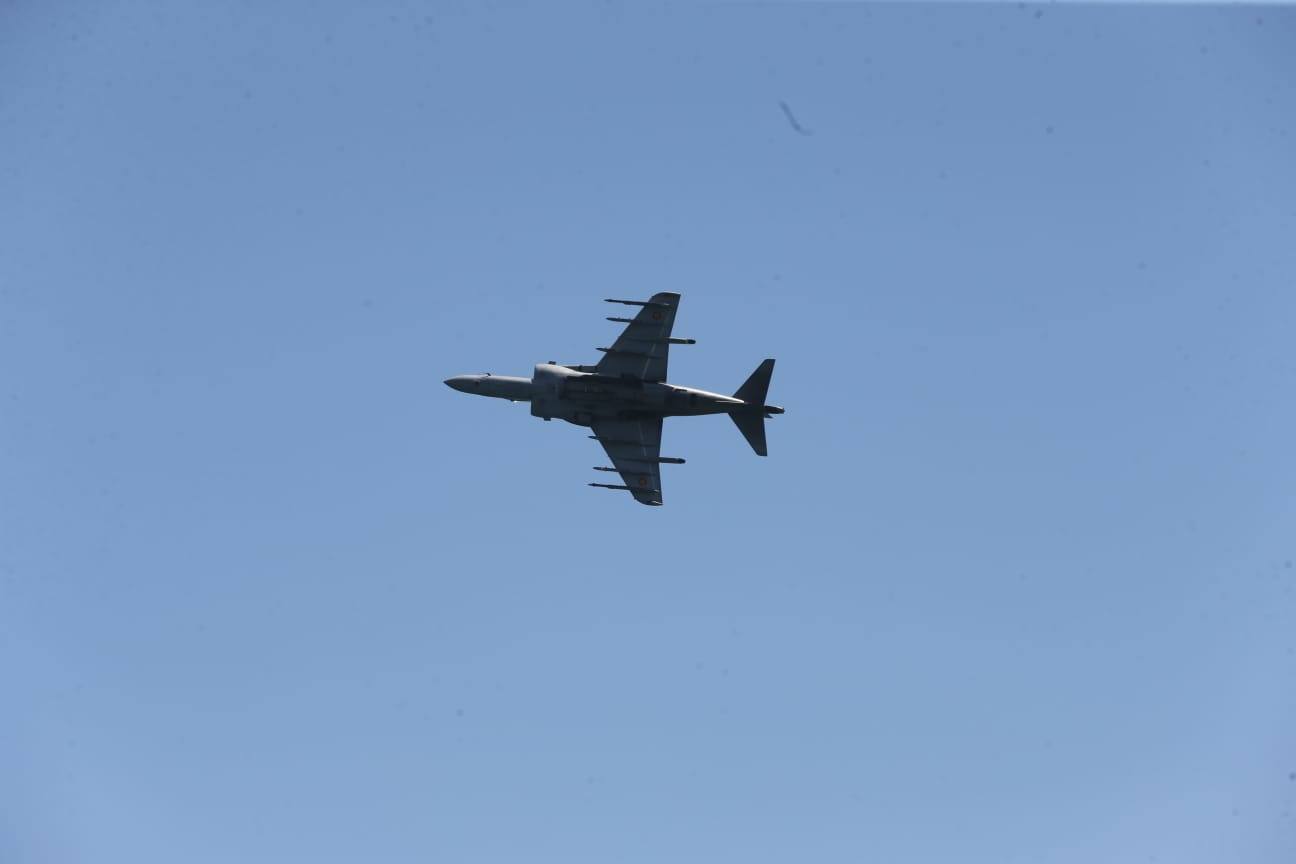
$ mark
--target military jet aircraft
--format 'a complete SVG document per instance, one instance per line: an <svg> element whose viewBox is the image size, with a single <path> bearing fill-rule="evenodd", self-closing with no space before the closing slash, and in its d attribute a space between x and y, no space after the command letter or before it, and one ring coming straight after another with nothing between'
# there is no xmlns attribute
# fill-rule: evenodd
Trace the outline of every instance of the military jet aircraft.
<svg viewBox="0 0 1296 864"><path fill-rule="evenodd" d="M531 378L483 374L454 376L444 383L461 392L530 403L531 414L547 421L557 418L591 429L615 466L594 469L619 474L622 484L588 483L594 487L629 491L642 505L662 505L661 464L683 464L685 459L659 455L664 417L709 414L728 414L758 456L767 456L764 420L785 410L765 402L775 360L765 359L738 390L731 396L666 383L669 346L677 344L695 344L695 340L671 337L680 294L663 292L646 301L609 299L605 301L640 308L634 318L608 317L609 321L627 325L613 346L597 349L606 355L596 365L563 365L552 362L535 365Z"/></svg>

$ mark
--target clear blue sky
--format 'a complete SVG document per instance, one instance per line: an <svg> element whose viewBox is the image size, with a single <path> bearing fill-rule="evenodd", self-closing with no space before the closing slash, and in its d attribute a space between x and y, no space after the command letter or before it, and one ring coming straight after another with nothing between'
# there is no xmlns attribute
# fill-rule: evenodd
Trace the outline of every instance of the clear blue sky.
<svg viewBox="0 0 1296 864"><path fill-rule="evenodd" d="M1296 860L1296 13L1281 7L753 4L551 7L547 4L10 2L0 17L0 862L42 862L933 862L1283 864ZM666 426L665 508L584 486L605 458L580 429L448 390L441 379L462 372L528 373L535 361L591 362L616 331L601 297L683 293L671 379L728 393L766 356L776 357L769 459L756 458L725 418L676 419Z"/></svg>

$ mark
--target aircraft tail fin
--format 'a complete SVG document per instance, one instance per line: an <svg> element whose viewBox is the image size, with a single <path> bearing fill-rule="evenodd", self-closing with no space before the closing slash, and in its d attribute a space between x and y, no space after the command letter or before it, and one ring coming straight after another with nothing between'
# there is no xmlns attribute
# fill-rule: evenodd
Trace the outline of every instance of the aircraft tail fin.
<svg viewBox="0 0 1296 864"><path fill-rule="evenodd" d="M765 359L734 394L734 398L739 399L748 404L729 415L757 455L768 456L764 419L772 413L782 413L782 409L775 406L766 406L765 400L771 380L775 359Z"/></svg>

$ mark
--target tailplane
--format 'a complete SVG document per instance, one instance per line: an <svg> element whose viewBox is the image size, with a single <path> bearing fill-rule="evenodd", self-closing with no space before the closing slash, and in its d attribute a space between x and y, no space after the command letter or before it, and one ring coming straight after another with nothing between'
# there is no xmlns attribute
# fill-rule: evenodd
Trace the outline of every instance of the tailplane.
<svg viewBox="0 0 1296 864"><path fill-rule="evenodd" d="M734 397L750 404L763 407L769 386L775 361L774 359L765 359L734 394Z"/></svg>
<svg viewBox="0 0 1296 864"><path fill-rule="evenodd" d="M754 410L739 410L729 415L757 455L764 456L768 455L763 414Z"/></svg>
<svg viewBox="0 0 1296 864"><path fill-rule="evenodd" d="M730 413L731 418L757 455L768 456L764 420L772 414L784 412L782 408L765 404L775 360L765 359L734 394L734 398L742 400L747 405Z"/></svg>

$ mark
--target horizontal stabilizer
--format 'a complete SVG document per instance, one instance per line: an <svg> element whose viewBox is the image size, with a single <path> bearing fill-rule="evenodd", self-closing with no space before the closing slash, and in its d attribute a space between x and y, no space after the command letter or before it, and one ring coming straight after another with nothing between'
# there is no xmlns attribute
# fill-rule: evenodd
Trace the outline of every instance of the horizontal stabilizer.
<svg viewBox="0 0 1296 864"><path fill-rule="evenodd" d="M765 431L764 414L754 411L735 411L729 415L757 455L768 456Z"/></svg>
<svg viewBox="0 0 1296 864"><path fill-rule="evenodd" d="M765 359L734 394L734 397L752 405L763 407L770 383L775 362L775 359Z"/></svg>
<svg viewBox="0 0 1296 864"><path fill-rule="evenodd" d="M735 398L742 400L746 404L744 408L733 412L729 415L757 455L768 456L764 420L769 413L782 413L782 409L775 406L766 406L765 402L775 363L775 359L765 359L734 394Z"/></svg>

